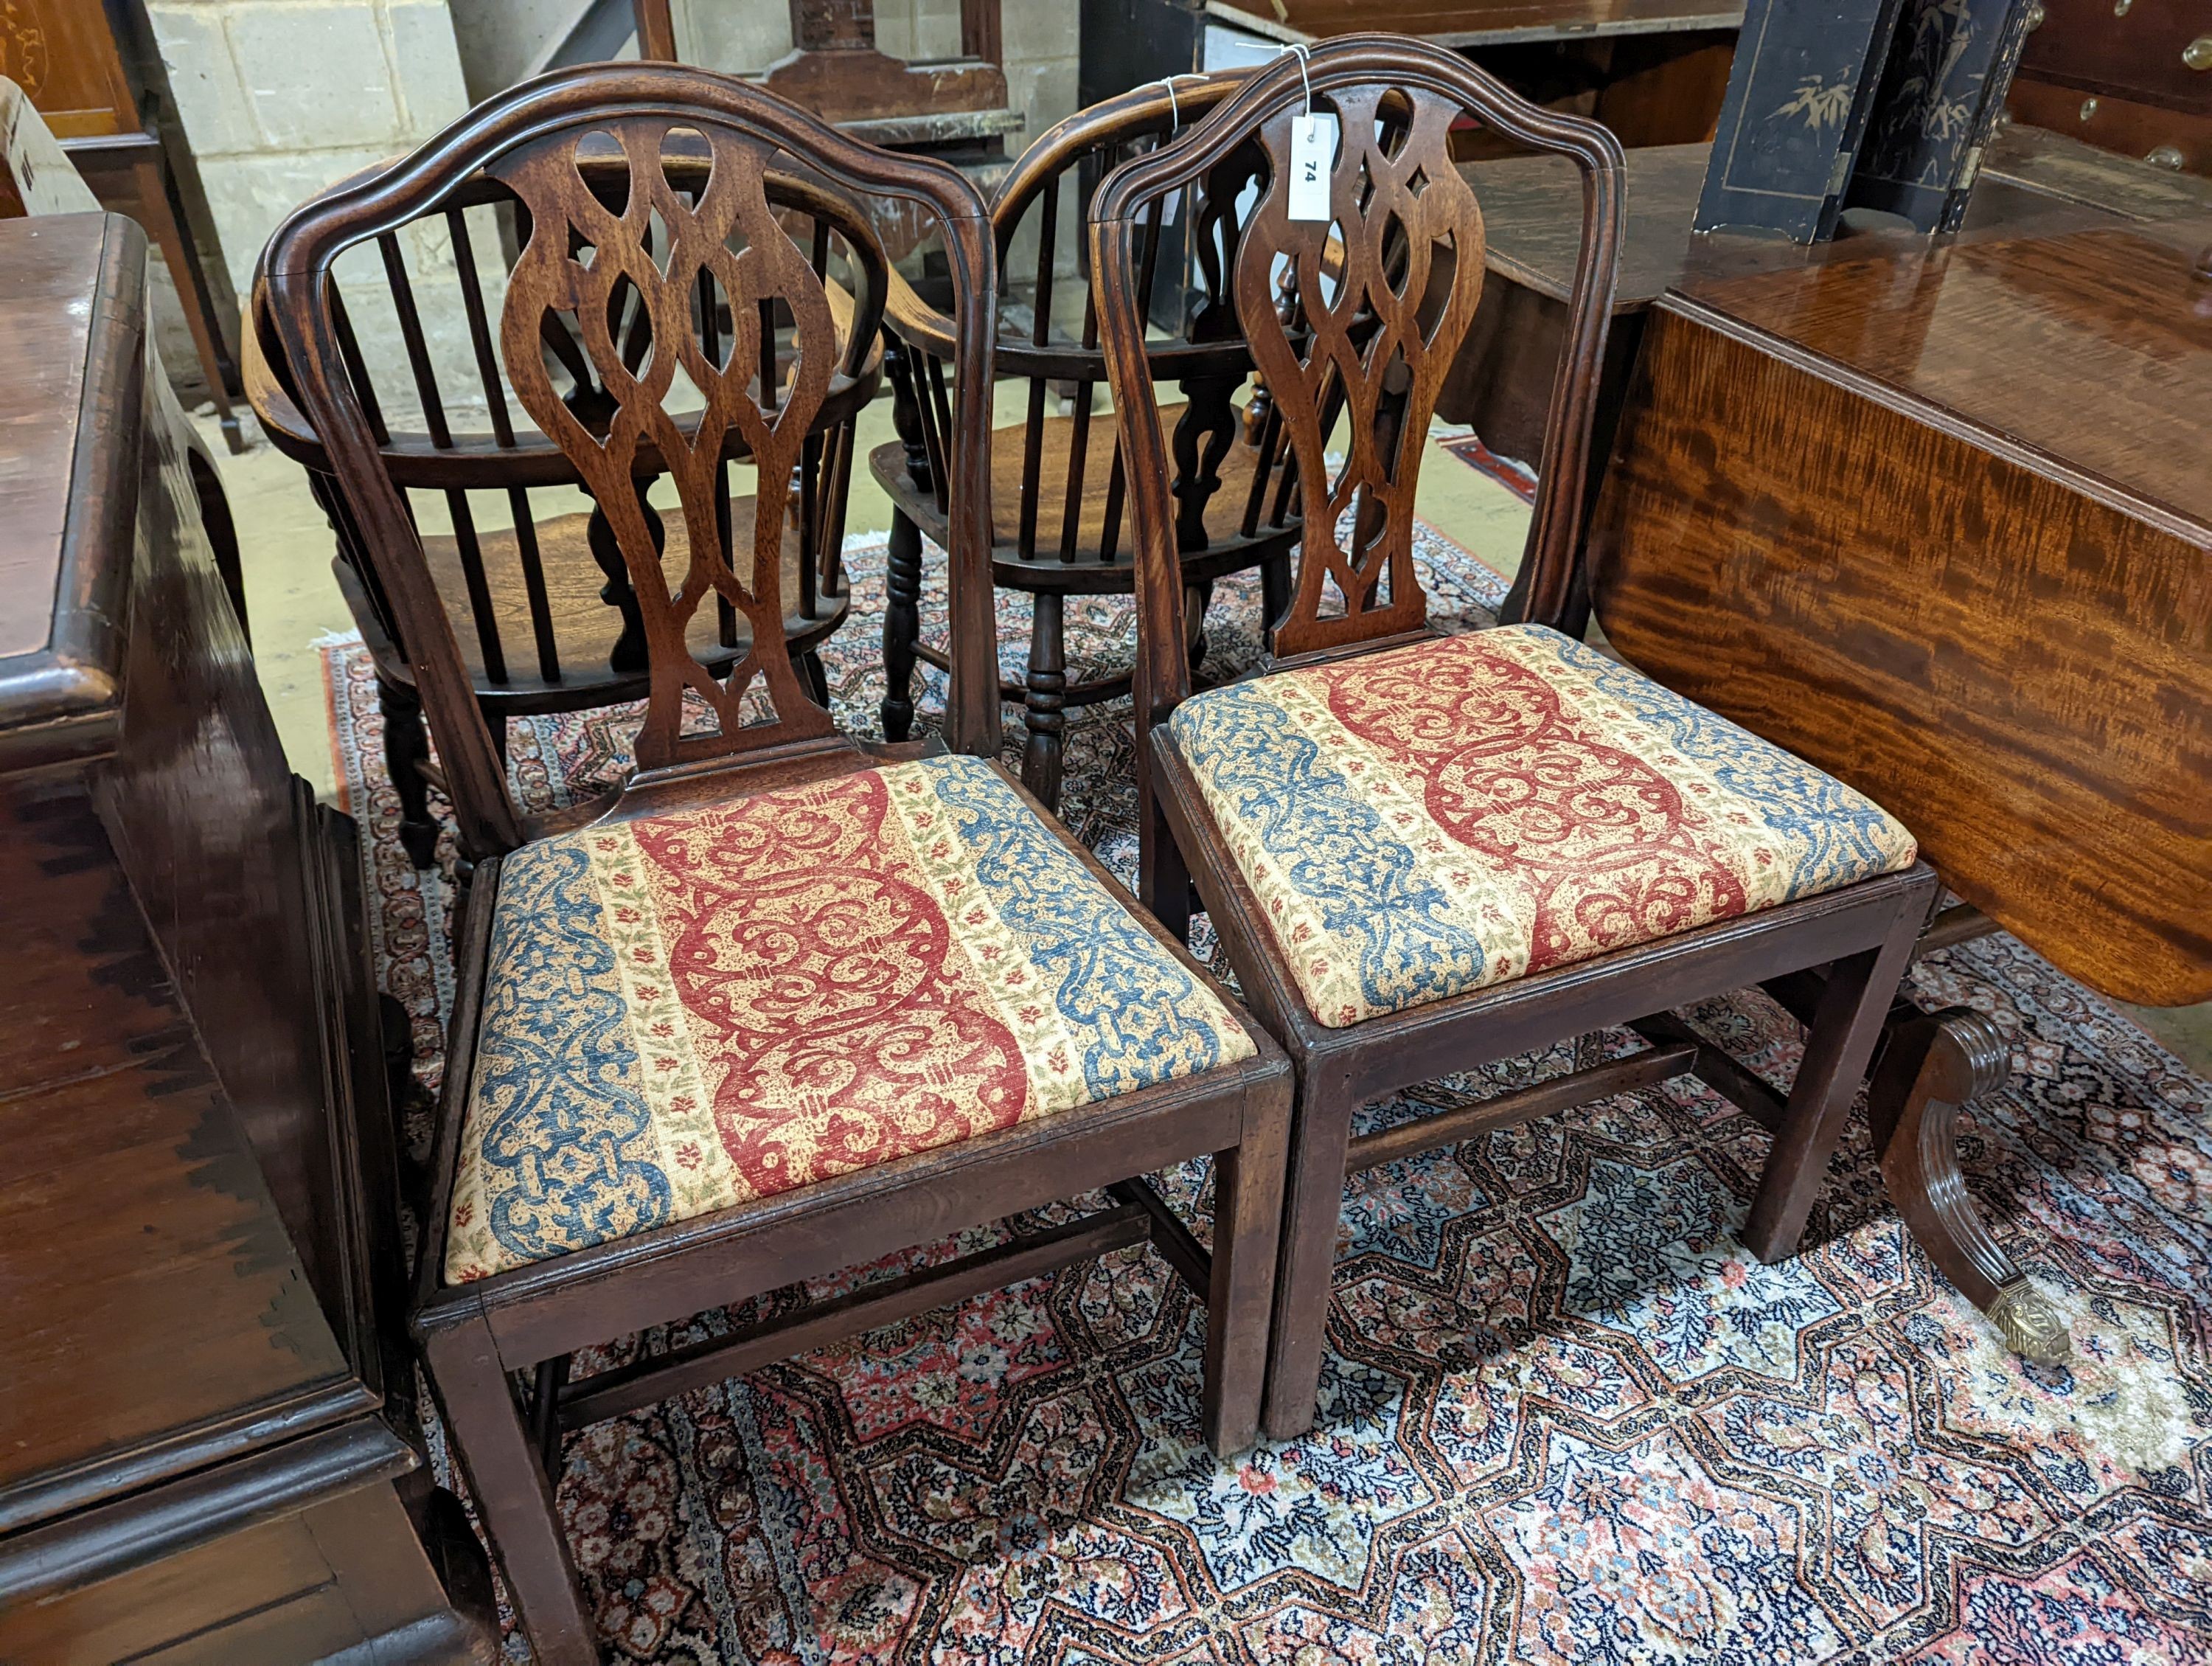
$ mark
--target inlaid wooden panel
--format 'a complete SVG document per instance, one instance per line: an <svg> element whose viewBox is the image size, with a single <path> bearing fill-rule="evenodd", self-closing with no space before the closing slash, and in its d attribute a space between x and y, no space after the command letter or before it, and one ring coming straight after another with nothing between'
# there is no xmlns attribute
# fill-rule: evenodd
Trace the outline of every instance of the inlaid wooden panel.
<svg viewBox="0 0 2212 1666"><path fill-rule="evenodd" d="M0 7L0 74L22 86L57 138L70 139L137 131L141 124L106 17L98 0L9 0Z"/></svg>
<svg viewBox="0 0 2212 1666"><path fill-rule="evenodd" d="M1611 642L1644 671L1875 796L1917 831L1927 855L1957 891L2067 970L2111 994L2150 1005L2186 1004L2212 994L2212 532L1876 383L1673 298L1656 308L1589 544L1593 599ZM2155 448L2187 441L2152 404L2172 366L2158 347L2188 342L2191 326L2116 307L2102 322L2085 318L1981 365L1978 385L1958 362L1978 331L1995 353L2007 333L1990 307L2020 308L2057 252L2025 255L2008 281L1982 272L1917 335L1848 313L1850 281L1793 290L1785 277L1764 310L1936 397L1980 404L2010 380L2021 428L2109 460L2172 499L2202 502L2205 425L2172 458ZM2098 387L2117 363L2133 367L2131 384ZM2155 278L2112 272L2130 294Z"/></svg>

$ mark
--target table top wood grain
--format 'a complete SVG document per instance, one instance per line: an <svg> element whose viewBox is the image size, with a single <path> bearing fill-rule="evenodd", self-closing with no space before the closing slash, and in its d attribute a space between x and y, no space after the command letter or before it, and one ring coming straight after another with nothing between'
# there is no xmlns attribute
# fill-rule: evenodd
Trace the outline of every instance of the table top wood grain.
<svg viewBox="0 0 2212 1666"><path fill-rule="evenodd" d="M206 726L166 694L154 617L185 586L145 582L183 561L144 529L166 527L159 436L147 432L145 241L128 221L89 215L0 222L0 1551L17 1531L260 1446L364 1414L379 1403L347 1361L308 1282L235 1104L225 1092L173 979L215 981L157 945L165 898L127 879L103 808L131 800L131 769L174 779L183 792L221 793L224 754L245 726L236 710ZM60 719L113 742L134 689L175 712L157 757L118 760L111 745L60 749L39 740ZM227 901L222 873L201 863L179 887ZM225 798L216 814L241 824L249 806ZM216 590L210 563L198 592Z"/></svg>
<svg viewBox="0 0 2212 1666"><path fill-rule="evenodd" d="M70 495L76 413L82 402L91 320L90 297L106 252L106 228L101 216L89 215L7 222L0 273L0 357L9 368L0 393L0 660L34 652L48 644Z"/></svg>
<svg viewBox="0 0 2212 1666"><path fill-rule="evenodd" d="M2212 182L2180 176L2081 144L2065 137L2015 125L1995 143L1960 240L1968 242L2057 231L2118 220L2175 229L2148 234L2186 241L2186 225L2212 212ZM1698 235L1691 228L1711 146L1700 143L1628 149L1624 197L1626 215L1615 313L1639 312L1671 288L1697 280L1850 260L1869 246L1869 239L1848 237L1808 247L1733 234ZM1461 171L1476 191L1484 210L1488 269L1547 297L1564 301L1571 285L1577 246L1579 185L1572 166L1553 157L1516 156L1465 163ZM1923 246L1923 239L1901 235L1874 239L1904 247Z"/></svg>
<svg viewBox="0 0 2212 1666"><path fill-rule="evenodd" d="M1878 386L1886 398L2039 453L2051 465L2126 496L2136 514L2172 517L2176 532L2212 544L2212 283L2196 277L2183 246L2212 244L2212 217L2181 240L2119 222L2062 234L1895 251L1759 274L1691 278L1683 296Z"/></svg>
<svg viewBox="0 0 2212 1666"><path fill-rule="evenodd" d="M2064 970L2111 994L2150 1006L2212 999L2212 283L2192 275L2193 251L2212 242L2212 216L2139 223L2106 214L2069 228L1850 250L1790 268L1688 277L1654 305L1590 538L1591 593L1610 641L1649 674L1869 793L1906 822L1951 886Z"/></svg>

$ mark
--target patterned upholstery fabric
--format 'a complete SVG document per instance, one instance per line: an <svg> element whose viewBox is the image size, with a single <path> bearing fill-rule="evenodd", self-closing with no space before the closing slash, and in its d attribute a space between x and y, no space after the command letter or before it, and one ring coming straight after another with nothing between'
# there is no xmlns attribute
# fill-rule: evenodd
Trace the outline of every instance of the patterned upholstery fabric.
<svg viewBox="0 0 2212 1666"><path fill-rule="evenodd" d="M954 756L878 769L722 806L585 830L525 847L502 864L445 1272L449 1284L483 1276L1252 1056L1254 1045L1227 1008L1176 961L985 763Z"/></svg>
<svg viewBox="0 0 2212 1666"><path fill-rule="evenodd" d="M1197 695L1175 710L1170 728L1316 1021L1334 1028L1685 931L1911 865L1913 837L1879 806L1808 764L1554 630L1515 625L1231 684Z"/></svg>

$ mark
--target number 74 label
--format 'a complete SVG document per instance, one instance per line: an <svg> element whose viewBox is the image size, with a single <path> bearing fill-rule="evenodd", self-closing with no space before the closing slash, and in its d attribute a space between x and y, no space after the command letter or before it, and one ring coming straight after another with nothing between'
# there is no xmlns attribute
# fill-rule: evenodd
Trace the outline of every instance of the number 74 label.
<svg viewBox="0 0 2212 1666"><path fill-rule="evenodd" d="M1291 222L1328 222L1332 218L1330 182L1338 138L1338 119L1334 114L1314 113L1293 117L1291 125L1290 177L1286 217Z"/></svg>

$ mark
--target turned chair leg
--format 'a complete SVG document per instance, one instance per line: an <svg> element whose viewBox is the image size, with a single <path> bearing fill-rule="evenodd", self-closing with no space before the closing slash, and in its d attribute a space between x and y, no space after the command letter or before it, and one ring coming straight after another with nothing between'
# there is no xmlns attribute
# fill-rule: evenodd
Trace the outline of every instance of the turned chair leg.
<svg viewBox="0 0 2212 1666"><path fill-rule="evenodd" d="M1771 1263L1793 1255L1856 1096L1900 980L1911 959L1923 915L1907 909L1882 945L1833 964L1808 1030L1803 1056L1741 1241L1761 1262Z"/></svg>
<svg viewBox="0 0 2212 1666"><path fill-rule="evenodd" d="M905 515L894 513L886 558L886 603L882 643L887 690L878 709L884 739L900 743L910 739L915 713L911 688L920 633L919 604L921 583L921 537L918 526Z"/></svg>
<svg viewBox="0 0 2212 1666"><path fill-rule="evenodd" d="M1250 1447L1259 1436L1272 1304L1281 1225L1281 1189L1286 1158L1290 1090L1287 1081L1264 1091L1270 1103L1248 1104L1243 1143L1214 1155L1214 1234L1205 1360L1202 1417L1204 1438L1218 1456L1229 1457Z"/></svg>
<svg viewBox="0 0 2212 1666"><path fill-rule="evenodd" d="M430 1331L422 1338L425 1365L450 1435L453 1451L466 1475L477 1511L538 1666L599 1666L596 1627L585 1602L556 1507L554 1488L487 1325L478 1319Z"/></svg>
<svg viewBox="0 0 2212 1666"><path fill-rule="evenodd" d="M433 864L439 829L428 808L428 785L422 770L429 757L428 739L419 696L411 686L379 679L379 703L384 723L384 746L386 767L400 804L399 841L415 867L424 868Z"/></svg>
<svg viewBox="0 0 2212 1666"><path fill-rule="evenodd" d="M1063 775L1064 693L1066 687L1062 596L1047 593L1033 596L1033 623L1024 693L1024 717L1027 733L1022 770L1023 785L1049 809L1057 810Z"/></svg>
<svg viewBox="0 0 2212 1666"><path fill-rule="evenodd" d="M1311 1428L1316 1420L1325 1329L1329 1308L1353 1103L1332 1095L1302 1071L1285 1189L1284 1222L1269 1345L1270 1358L1261 1425L1267 1437L1279 1441L1292 1438Z"/></svg>

